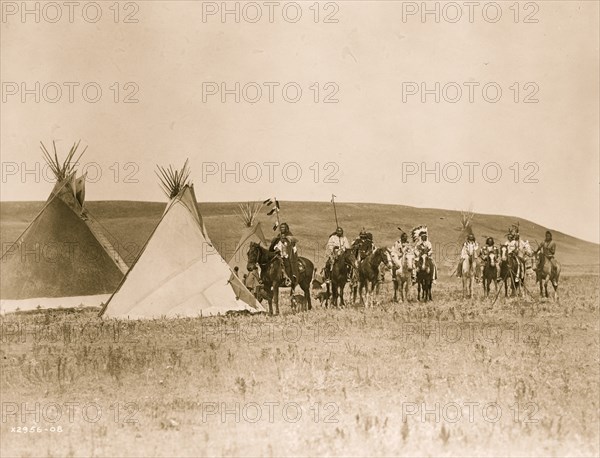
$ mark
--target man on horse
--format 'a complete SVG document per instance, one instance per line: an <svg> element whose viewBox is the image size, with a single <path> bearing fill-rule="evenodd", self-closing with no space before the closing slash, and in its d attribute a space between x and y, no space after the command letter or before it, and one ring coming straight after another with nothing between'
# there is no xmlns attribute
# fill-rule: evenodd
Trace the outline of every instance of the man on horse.
<svg viewBox="0 0 600 458"><path fill-rule="evenodd" d="M356 256L359 261L365 258L370 252L374 251L373 235L370 233L365 231L364 227L352 244L352 248L355 252Z"/></svg>
<svg viewBox="0 0 600 458"><path fill-rule="evenodd" d="M407 251L412 249L409 241L408 234L402 232L400 240L396 241L392 247L391 251L391 255L393 263L398 270L402 271L402 258ZM412 274L412 284L416 283L416 270L413 269Z"/></svg>
<svg viewBox="0 0 600 458"><path fill-rule="evenodd" d="M326 247L326 254L327 260L325 266L325 278L329 280L333 265L338 256L342 254L346 250L351 248L348 239L344 236L344 232L341 227L337 227L336 231L330 235Z"/></svg>
<svg viewBox="0 0 600 458"><path fill-rule="evenodd" d="M498 260L499 256L499 249L495 245L494 239L491 237L487 237L485 246L482 247L481 251L479 256L482 262L482 265L485 265L489 258L492 253ZM499 281L501 280L500 275L500 271L498 268L497 279ZM479 271L477 275L479 279Z"/></svg>
<svg viewBox="0 0 600 458"><path fill-rule="evenodd" d="M557 266L557 262L555 258L556 248L556 243L552 239L552 233L546 230L545 239L535 252L536 254L541 252L538 262L537 270L541 270L546 257L550 261L551 265L551 274L552 282L555 287L558 286L556 279Z"/></svg>
<svg viewBox="0 0 600 458"><path fill-rule="evenodd" d="M286 273L294 286L296 284L299 276L298 271L297 241L291 232L288 224L284 222L280 226L280 232L272 241L269 250L272 252L279 252L279 253L283 260Z"/></svg>
<svg viewBox="0 0 600 458"><path fill-rule="evenodd" d="M437 278L437 266L433 257L433 248L431 243L428 239L428 232L426 228L425 228L420 231L419 235L420 239L417 243L415 247L415 253L418 258L420 258L424 255L426 255L430 258L433 265L433 271L434 269L433 278L433 282L435 285Z"/></svg>
<svg viewBox="0 0 600 458"><path fill-rule="evenodd" d="M475 254L479 248L478 244L473 233L470 233L463 244L457 270L457 276L461 278L463 273L462 270L464 261L469 258L469 254L471 253ZM478 267L475 271L475 277L477 282L479 282L479 271ZM472 261L475 262L475 260Z"/></svg>
<svg viewBox="0 0 600 458"><path fill-rule="evenodd" d="M520 241L520 236L518 227L514 226L509 229L507 247L507 251L508 255L513 257L517 263L517 267L516 280L521 279L524 271L525 265L525 261L523 256L524 252L524 243Z"/></svg>

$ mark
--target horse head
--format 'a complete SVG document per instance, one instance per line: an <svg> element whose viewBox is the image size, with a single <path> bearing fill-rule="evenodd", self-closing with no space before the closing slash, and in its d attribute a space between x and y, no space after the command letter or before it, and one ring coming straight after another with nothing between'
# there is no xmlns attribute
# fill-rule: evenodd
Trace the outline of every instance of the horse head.
<svg viewBox="0 0 600 458"><path fill-rule="evenodd" d="M415 267L415 255L413 251L411 250L406 250L403 255L402 260L402 264L403 270L409 271L413 271Z"/></svg>
<svg viewBox="0 0 600 458"><path fill-rule="evenodd" d="M501 261L506 262L508 257L507 255L508 251L508 247L506 245L502 245L500 250L501 252Z"/></svg>
<svg viewBox="0 0 600 458"><path fill-rule="evenodd" d="M521 245L521 248L523 252L526 256L531 257L533 256L533 251L531 246L529 242L527 241L523 241Z"/></svg>
<svg viewBox="0 0 600 458"><path fill-rule="evenodd" d="M389 269L393 268L392 253L390 248L381 248L382 251L384 255L384 261Z"/></svg>
<svg viewBox="0 0 600 458"><path fill-rule="evenodd" d="M357 258L352 250L347 250L345 254L345 260L346 264L352 267L353 269L358 270L359 264L358 258Z"/></svg>
<svg viewBox="0 0 600 458"><path fill-rule="evenodd" d="M247 254L247 258L248 260L247 267L252 267L258 263L260 263L262 249L261 251L261 245L255 242L251 242Z"/></svg>
<svg viewBox="0 0 600 458"><path fill-rule="evenodd" d="M490 252L487 257L489 265L493 268L496 264L496 255L494 252Z"/></svg>

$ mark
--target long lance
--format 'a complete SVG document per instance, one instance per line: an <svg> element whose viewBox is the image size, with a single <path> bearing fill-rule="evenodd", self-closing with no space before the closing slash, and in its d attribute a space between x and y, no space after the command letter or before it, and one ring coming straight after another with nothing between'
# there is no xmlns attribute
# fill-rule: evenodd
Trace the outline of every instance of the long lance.
<svg viewBox="0 0 600 458"><path fill-rule="evenodd" d="M283 237L280 221L279 214L279 208L277 199L274 196L274 202L276 218L277 223L279 230L280 237L280 241L282 241Z"/></svg>
<svg viewBox="0 0 600 458"><path fill-rule="evenodd" d="M333 194L332 193L332 197L331 201L333 205L334 213L336 224L336 230L338 226L339 227L338 219L337 214L335 203L335 197L337 197Z"/></svg>

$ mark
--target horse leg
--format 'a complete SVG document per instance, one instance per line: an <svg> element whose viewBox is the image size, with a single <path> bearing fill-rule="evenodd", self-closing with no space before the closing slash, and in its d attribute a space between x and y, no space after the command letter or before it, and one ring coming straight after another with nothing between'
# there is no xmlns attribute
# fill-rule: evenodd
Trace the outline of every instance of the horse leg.
<svg viewBox="0 0 600 458"><path fill-rule="evenodd" d="M308 306L308 310L312 310L312 302L310 292L310 285L307 285L306 289L304 289L307 302Z"/></svg>
<svg viewBox="0 0 600 458"><path fill-rule="evenodd" d="M397 303L398 302L397 295L399 284L398 285L398 280L395 276L393 280L394 291L393 302ZM401 294L402 296L402 291Z"/></svg>
<svg viewBox="0 0 600 458"><path fill-rule="evenodd" d="M337 286L333 279L330 279L330 281L328 284L328 289L330 286L331 292L330 290L330 295L332 307L336 307L337 305Z"/></svg>
<svg viewBox="0 0 600 458"><path fill-rule="evenodd" d="M280 284L277 283L273 284L273 298L275 311L275 315L279 315L279 285Z"/></svg>

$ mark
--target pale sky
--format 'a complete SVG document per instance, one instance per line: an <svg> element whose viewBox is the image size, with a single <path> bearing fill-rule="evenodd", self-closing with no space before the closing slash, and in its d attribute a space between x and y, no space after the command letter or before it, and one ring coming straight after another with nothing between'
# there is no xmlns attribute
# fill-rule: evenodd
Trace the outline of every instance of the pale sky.
<svg viewBox="0 0 600 458"><path fill-rule="evenodd" d="M472 206L475 212L515 215L591 241L599 242L599 72L598 1L556 1L535 3L539 10L521 4L517 23L513 2L499 2L503 16L495 23L488 22L495 11L476 9L471 23L466 5L458 22L449 22L456 12L440 2L440 23L433 16L403 15L422 2L340 2L320 5L317 24L313 2L298 2L302 16L295 24L284 20L280 1L270 24L268 6L258 1L263 16L255 23L249 22L257 11L247 7L238 24L232 14L223 23L218 13L203 20L203 10L222 3L183 1L150 1L122 4L117 24L111 2L100 2L102 16L96 23L88 22L97 12L74 10L71 24L67 6L56 24L50 22L58 13L50 8L40 9L40 23L33 13L22 18L21 2L3 2L0 44L2 93L0 145L2 165L1 200L45 200L53 184L39 175L45 171L38 146L40 140L49 145L54 138L62 155L77 138L89 147L82 161L89 176L87 200L165 200L154 176L155 163L181 165L188 156L199 201L263 200L275 194L281 200L329 200L332 193L342 202L375 202L462 210ZM407 91L424 83L433 90L436 82L447 89L437 104L432 93L422 103L421 94L409 95ZM222 104L220 94L210 95L207 91L224 83L232 90L240 82L240 103L230 94ZM298 102L285 101L281 88L287 84L290 99L299 85L303 91ZM495 86L503 91L496 104L483 100L482 87L489 83L487 97L495 97ZM88 83L88 101L95 96L95 86L103 89L96 104L85 100L81 88ZM421 177L422 165L434 171L438 162L439 184L434 173ZM443 99L455 97L457 85L463 94L455 104ZM244 99L254 98L256 85L263 89L255 104ZM122 100L137 88L134 104ZM286 18L291 19L298 10L288 6ZM138 23L122 23L128 13ZM270 104L268 83L272 83L274 99ZM338 23L323 23L329 13ZM236 170L240 171L221 176L222 169ZM339 103L322 103L328 95ZM23 88L32 90L23 103ZM69 82L73 88L73 102L69 101ZM468 84L475 90L470 104ZM468 162L474 172L470 183ZM503 175L493 184L498 169ZM528 97L538 103L522 103ZM538 23L523 23L526 17Z"/></svg>

